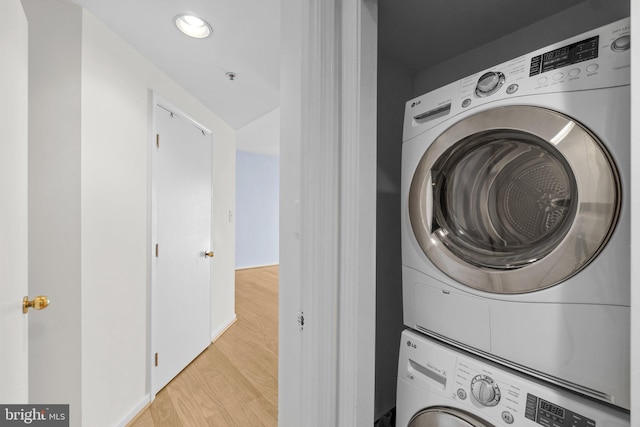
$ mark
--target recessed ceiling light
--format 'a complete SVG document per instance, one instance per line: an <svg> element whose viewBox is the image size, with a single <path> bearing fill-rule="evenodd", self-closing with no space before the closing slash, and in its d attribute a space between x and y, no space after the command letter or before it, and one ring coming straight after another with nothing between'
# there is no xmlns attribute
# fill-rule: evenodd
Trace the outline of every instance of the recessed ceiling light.
<svg viewBox="0 0 640 427"><path fill-rule="evenodd" d="M206 38L211 34L212 30L211 26L205 21L203 19L191 14L179 14L174 19L174 23L179 30L186 35L195 38Z"/></svg>

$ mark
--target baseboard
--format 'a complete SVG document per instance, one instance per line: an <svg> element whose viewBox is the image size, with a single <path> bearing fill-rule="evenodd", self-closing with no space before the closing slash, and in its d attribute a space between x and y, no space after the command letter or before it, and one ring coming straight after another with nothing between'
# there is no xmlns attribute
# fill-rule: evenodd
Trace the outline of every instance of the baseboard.
<svg viewBox="0 0 640 427"><path fill-rule="evenodd" d="M151 395L147 394L121 422L117 424L117 427L125 427L129 423L138 417L144 410L147 406L151 404Z"/></svg>
<svg viewBox="0 0 640 427"><path fill-rule="evenodd" d="M224 323L223 325L212 332L211 338L211 342L213 342L217 340L224 332L236 322L237 318L236 314L234 313L232 317L229 321Z"/></svg>
<svg viewBox="0 0 640 427"><path fill-rule="evenodd" d="M257 265L241 267L236 267L236 271L246 270L253 269L261 268L266 267L270 267L279 266L279 263L274 263L276 264L269 264Z"/></svg>

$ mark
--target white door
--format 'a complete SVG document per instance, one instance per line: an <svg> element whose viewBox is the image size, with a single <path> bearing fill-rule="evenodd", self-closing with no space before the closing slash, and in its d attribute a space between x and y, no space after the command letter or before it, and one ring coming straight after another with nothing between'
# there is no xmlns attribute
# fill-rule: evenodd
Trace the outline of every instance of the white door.
<svg viewBox="0 0 640 427"><path fill-rule="evenodd" d="M27 244L27 191L28 67L27 23L20 0L3 0L0 4L0 14L3 18L3 23L0 27L0 56L3 62L0 71L0 155L0 403L28 403L28 344L27 329L28 315L23 314L21 305L23 297L27 295L28 277Z"/></svg>
<svg viewBox="0 0 640 427"><path fill-rule="evenodd" d="M212 175L212 136L180 114L169 112L166 108L155 105L154 116L157 136L152 150L154 175L153 194L155 215L152 278L152 390L154 394L162 388L210 344L211 304L211 249Z"/></svg>

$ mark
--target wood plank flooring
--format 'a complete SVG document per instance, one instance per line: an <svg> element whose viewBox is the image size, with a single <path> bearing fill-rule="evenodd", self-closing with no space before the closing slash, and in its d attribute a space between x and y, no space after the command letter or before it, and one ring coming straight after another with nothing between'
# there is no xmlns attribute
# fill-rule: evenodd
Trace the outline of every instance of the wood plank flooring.
<svg viewBox="0 0 640 427"><path fill-rule="evenodd" d="M157 394L156 399L131 422L127 427L190 427L213 426L219 427L252 426L277 426L278 376L278 266L236 271L236 307L237 321L162 390Z"/></svg>

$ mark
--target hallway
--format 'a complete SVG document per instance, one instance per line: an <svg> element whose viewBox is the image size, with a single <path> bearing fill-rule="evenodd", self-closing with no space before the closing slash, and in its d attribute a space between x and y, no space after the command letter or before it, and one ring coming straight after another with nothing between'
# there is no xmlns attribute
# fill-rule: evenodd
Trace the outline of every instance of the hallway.
<svg viewBox="0 0 640 427"><path fill-rule="evenodd" d="M213 426L223 427L244 426L277 426L278 392L278 266L236 270L236 305L237 321L219 338L164 388L157 395L155 400L127 426L131 427L190 427Z"/></svg>

